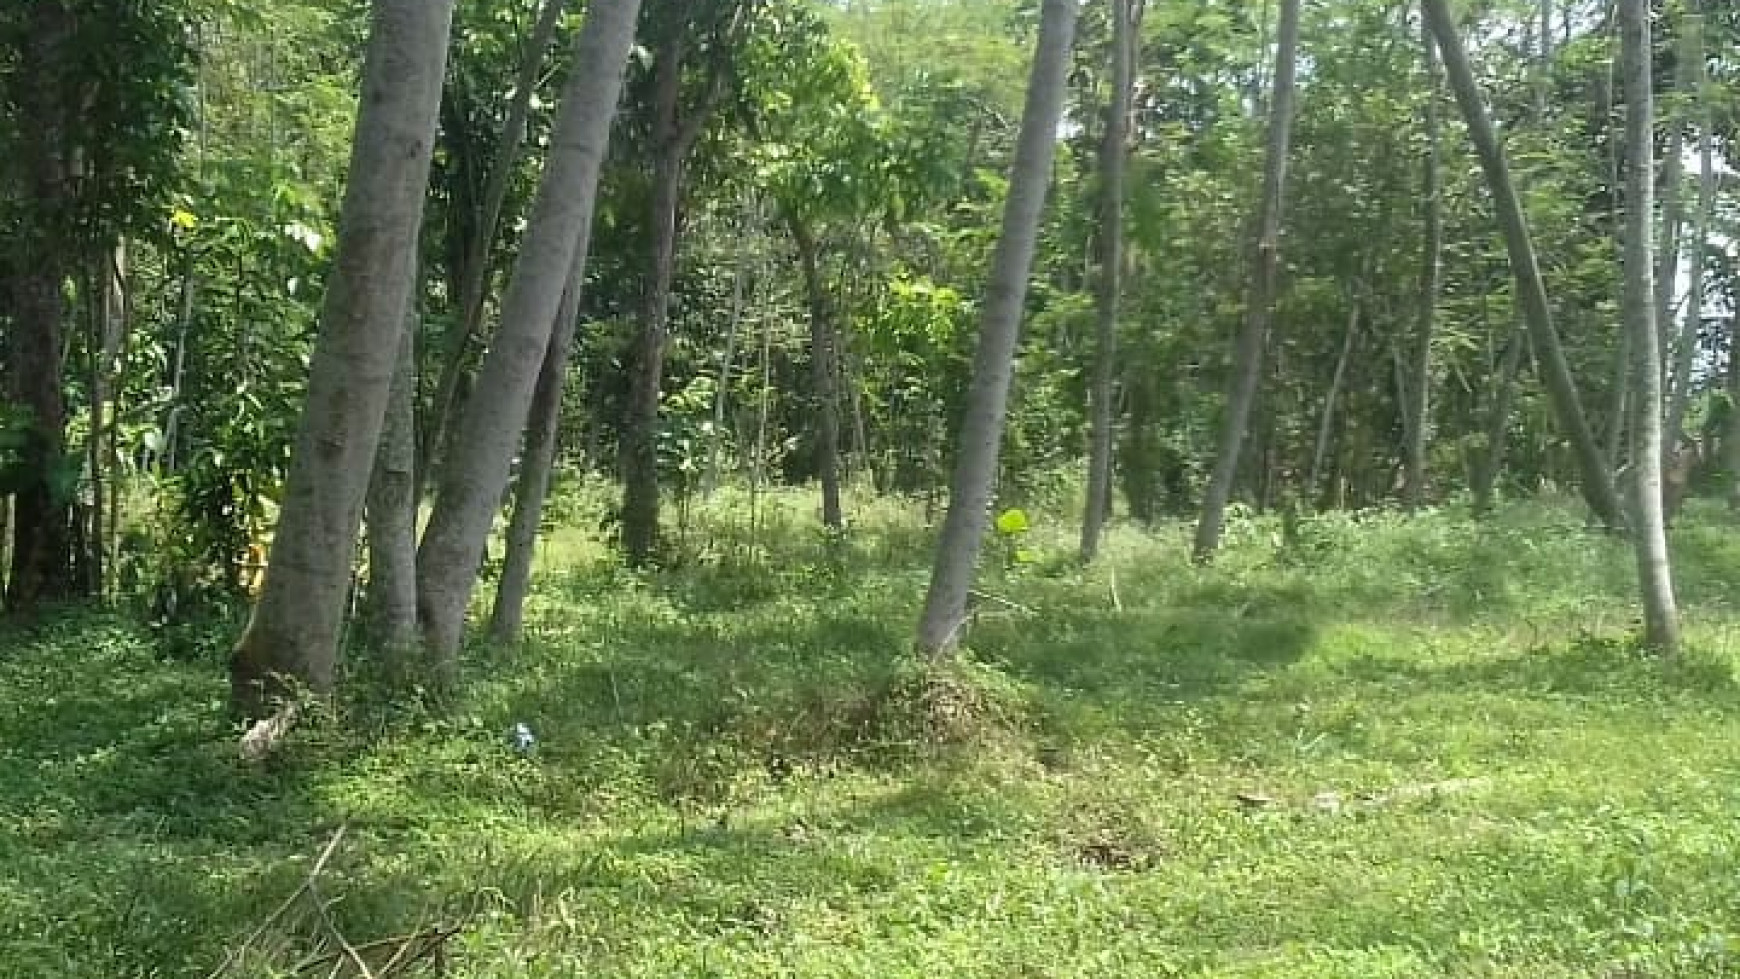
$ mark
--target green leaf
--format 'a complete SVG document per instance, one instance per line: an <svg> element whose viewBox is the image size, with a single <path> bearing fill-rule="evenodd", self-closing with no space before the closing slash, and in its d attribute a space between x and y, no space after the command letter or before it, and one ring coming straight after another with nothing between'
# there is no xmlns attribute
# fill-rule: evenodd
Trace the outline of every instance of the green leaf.
<svg viewBox="0 0 1740 979"><path fill-rule="evenodd" d="M1030 521L1024 510L1017 508L1013 508L1003 512L996 518L995 525L997 532L1004 536L1013 536L1027 532L1030 528Z"/></svg>

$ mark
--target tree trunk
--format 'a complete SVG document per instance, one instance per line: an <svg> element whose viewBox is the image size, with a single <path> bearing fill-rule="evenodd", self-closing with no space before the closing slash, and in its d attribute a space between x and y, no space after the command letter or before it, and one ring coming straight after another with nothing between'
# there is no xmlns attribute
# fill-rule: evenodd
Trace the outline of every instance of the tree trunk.
<svg viewBox="0 0 1740 979"><path fill-rule="evenodd" d="M1704 19L1698 15L1688 15L1683 22L1683 46L1680 56L1685 66L1686 89L1699 101L1699 196L1694 238L1689 248L1688 292L1680 335L1675 349L1673 379L1664 438L1671 455L1685 439L1684 420L1689 406L1693 385L1692 381L1705 304L1705 266L1716 202L1712 116L1704 89L1707 81L1704 56Z"/></svg>
<svg viewBox="0 0 1740 979"><path fill-rule="evenodd" d="M515 268L503 301L501 322L454 435L452 456L442 468L438 495L417 555L419 622L436 690L454 681L464 624L483 552L510 475L511 464L550 345L564 289L583 272L589 245L599 175L606 155L641 0L597 0L590 7L576 43L574 64L551 139L551 150Z"/></svg>
<svg viewBox="0 0 1740 979"><path fill-rule="evenodd" d="M1108 518L1112 494L1118 322L1123 260L1123 213L1128 132L1132 98L1134 46L1132 38L1130 0L1111 0L1112 91L1101 157L1100 267L1096 293L1097 312L1095 353L1090 391L1091 417L1089 473L1080 545L1081 560L1091 562L1097 554L1102 530Z"/></svg>
<svg viewBox="0 0 1740 979"><path fill-rule="evenodd" d="M1485 106L1447 0L1422 0L1423 9L1437 42L1451 86L1465 118L1491 192L1516 283L1518 299L1559 424L1572 442L1583 481L1582 492L1597 518L1611 530L1625 527L1623 508L1601 450L1590 429L1558 337L1524 211L1511 176L1505 152Z"/></svg>
<svg viewBox="0 0 1740 979"><path fill-rule="evenodd" d="M1256 224L1257 238L1253 252L1253 273L1245 319L1236 346L1233 378L1215 464L1206 492L1193 546L1193 558L1201 563L1210 559L1218 548L1224 524L1224 514L1232 492L1260 378L1278 284L1280 238L1289 147L1294 110L1296 66L1301 0L1284 0L1281 5L1262 197Z"/></svg>
<svg viewBox="0 0 1740 979"><path fill-rule="evenodd" d="M621 513L622 542L626 560L631 567L643 567L651 562L659 540L660 495L657 450L657 434L670 303L675 270L675 255L686 158L700 132L710 105L698 108L685 118L679 116L686 45L679 36L664 47L658 56L656 69L653 146L653 184L650 214L651 244L650 262L642 311L642 330L637 343L621 449L624 489Z"/></svg>
<svg viewBox="0 0 1740 979"><path fill-rule="evenodd" d="M481 328L484 301L489 281L489 257L514 171L522 156L531 104L536 91L539 74L569 0L545 0L524 53L485 188L478 223L467 244L460 268L464 270L459 290L460 323L445 352L421 452L424 473L430 472L435 455L446 442L468 349Z"/></svg>
<svg viewBox="0 0 1740 979"><path fill-rule="evenodd" d="M422 216L449 39L453 0L375 0L352 156L335 261L329 280L310 370L310 382L263 591L230 662L231 707L244 717L261 718L273 701L303 685L319 696L332 692L341 629L367 487L398 359L411 283L409 274Z"/></svg>
<svg viewBox="0 0 1740 979"><path fill-rule="evenodd" d="M994 253L947 510L937 548L926 601L917 632L917 649L934 659L950 655L960 640L979 552L987 524L1027 286L1054 159L1057 128L1062 118L1067 74L1078 7L1076 0L1044 0L1041 25L1000 233Z"/></svg>
<svg viewBox="0 0 1740 979"><path fill-rule="evenodd" d="M1423 118L1427 146L1422 178L1423 244L1417 331L1414 341L1411 368L1413 383L1403 415L1407 425L1405 435L1403 501L1409 513L1418 509L1424 497L1427 473L1426 452L1431 429L1431 364L1438 301L1441 289L1443 243L1440 100L1441 77L1436 50L1428 30L1422 25L1423 55L1427 81L1427 92Z"/></svg>
<svg viewBox="0 0 1740 979"><path fill-rule="evenodd" d="M415 335L418 321L414 297L408 307L383 425L365 505L369 570L365 616L369 639L382 651L398 681L415 677L409 661L417 640L416 571L417 489L415 485Z"/></svg>
<svg viewBox="0 0 1740 979"><path fill-rule="evenodd" d="M840 489L838 396L833 363L836 338L831 309L819 263L817 242L803 218L788 213L787 222L798 251L807 294L810 318L812 391L816 410L815 462L822 493L822 522L827 529L838 530L843 527Z"/></svg>
<svg viewBox="0 0 1740 979"><path fill-rule="evenodd" d="M1626 115L1626 141L1629 163L1626 185L1627 216L1624 246L1624 311L1635 354L1633 381L1636 402L1633 412L1635 501L1635 546L1644 608L1646 644L1668 655L1678 651L1679 631L1664 524L1662 486L1661 364L1653 282L1652 228L1654 186L1653 105L1649 0L1620 0Z"/></svg>
<svg viewBox="0 0 1740 979"><path fill-rule="evenodd" d="M64 321L67 312L63 291L69 263L65 234L73 218L71 176L67 157L70 138L60 80L73 30L72 14L60 0L39 0L29 12L27 40L19 54L14 97L30 137L19 141L18 167L25 213L13 274L11 322L5 336L10 372L10 401L29 415L18 471L23 477L15 488L11 571L6 596L7 607L16 611L74 594L71 501L60 477L66 466L66 408L61 369L65 350Z"/></svg>
<svg viewBox="0 0 1740 979"><path fill-rule="evenodd" d="M1353 297L1343 341L1320 417L1308 481L1308 493L1315 499L1320 491L1320 482L1334 427L1335 413L1345 381L1348 368L1359 337L1361 312L1358 297Z"/></svg>
<svg viewBox="0 0 1740 979"><path fill-rule="evenodd" d="M515 489L514 505L507 534L504 564L492 609L489 631L491 640L505 644L517 643L523 634L524 606L529 593L537 540L557 453L563 394L582 296L584 268L577 264L565 290L531 404Z"/></svg>

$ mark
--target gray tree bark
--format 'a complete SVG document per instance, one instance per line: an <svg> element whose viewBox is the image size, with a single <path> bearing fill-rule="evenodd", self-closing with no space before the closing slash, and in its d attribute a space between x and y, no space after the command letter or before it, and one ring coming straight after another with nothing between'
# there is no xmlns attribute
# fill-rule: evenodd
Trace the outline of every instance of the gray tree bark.
<svg viewBox="0 0 1740 979"><path fill-rule="evenodd" d="M1635 355L1632 378L1636 401L1633 412L1634 540L1644 607L1645 643L1667 655L1678 651L1679 629L1664 522L1662 486L1662 374L1653 279L1654 105L1651 76L1650 0L1620 0L1628 160L1624 254L1624 312Z"/></svg>
<svg viewBox="0 0 1740 979"><path fill-rule="evenodd" d="M1076 0L1044 0L1041 23L999 238L994 253L951 488L948 509L939 538L926 601L917 631L917 648L932 659L950 656L960 639L982 539L986 531L1028 281L1055 154L1057 128L1062 118L1068 68L1079 6Z"/></svg>
<svg viewBox="0 0 1740 979"><path fill-rule="evenodd" d="M365 507L369 571L364 614L367 637L386 658L397 679L409 679L409 659L417 641L415 557L417 513L415 477L415 335L418 319L414 297L409 303Z"/></svg>
<svg viewBox="0 0 1740 979"><path fill-rule="evenodd" d="M1558 421L1574 446L1582 478L1582 492L1597 518L1611 530L1625 527L1624 511L1600 447L1590 429L1558 337L1527 222L1504 151L1483 100L1447 0L1422 0L1422 9L1436 39L1448 80L1466 121L1489 186L1516 281L1518 299Z"/></svg>
<svg viewBox="0 0 1740 979"><path fill-rule="evenodd" d="M1422 25L1423 55L1427 85L1423 122L1427 144L1422 179L1423 238L1418 319L1411 358L1412 387L1408 392L1408 403L1403 413L1406 423L1403 498L1405 508L1411 512L1418 509L1424 497L1427 474L1426 451L1431 428L1431 381L1432 349L1436 328L1437 306L1441 289L1443 240L1440 100L1441 76L1437 54L1429 29Z"/></svg>
<svg viewBox="0 0 1740 979"><path fill-rule="evenodd" d="M1278 284L1280 239L1284 205L1285 183L1294 110L1296 66L1301 0L1283 0L1280 11L1273 91L1270 107L1263 191L1257 221L1257 238L1253 252L1253 275L1245 318L1235 348L1234 371L1215 463L1205 495L1193 545L1193 558L1200 563L1211 559L1218 548L1258 388Z"/></svg>
<svg viewBox="0 0 1740 979"><path fill-rule="evenodd" d="M536 92L538 76L569 0L545 0L527 44L490 169L475 234L467 244L463 264L464 273L459 296L460 323L445 352L421 452L425 473L430 471L436 454L444 443L449 430L468 349L481 329L484 301L489 281L489 257L513 174L522 157L532 99Z"/></svg>
<svg viewBox="0 0 1740 979"><path fill-rule="evenodd" d="M366 492L398 357L410 287L409 269L420 227L448 47L453 0L375 0L354 144L333 271L330 275L310 370L310 382L263 591L229 664L232 708L244 717L262 718L273 702L301 684L320 696L332 692L340 634Z"/></svg>
<svg viewBox="0 0 1740 979"><path fill-rule="evenodd" d="M452 457L442 469L438 494L417 555L419 622L435 689L447 687L455 677L465 619L485 547L549 347L564 288L584 268L597 192L641 0L598 0L591 5L576 42L574 69L565 88L544 176L503 302L501 322L453 439Z"/></svg>
<svg viewBox="0 0 1740 979"><path fill-rule="evenodd" d="M582 296L584 268L577 265L565 290L530 408L506 544L503 569L491 613L489 632L491 640L506 644L517 642L523 634L524 606L529 593L537 540L556 458L564 387Z"/></svg>
<svg viewBox="0 0 1740 979"><path fill-rule="evenodd" d="M1134 49L1130 0L1111 0L1112 90L1101 156L1100 266L1096 292L1097 315L1095 355L1090 389L1091 421L1089 473L1079 551L1084 562L1091 562L1097 554L1102 530L1109 516L1112 485L1117 355L1117 330L1122 280L1126 157L1132 98Z"/></svg>

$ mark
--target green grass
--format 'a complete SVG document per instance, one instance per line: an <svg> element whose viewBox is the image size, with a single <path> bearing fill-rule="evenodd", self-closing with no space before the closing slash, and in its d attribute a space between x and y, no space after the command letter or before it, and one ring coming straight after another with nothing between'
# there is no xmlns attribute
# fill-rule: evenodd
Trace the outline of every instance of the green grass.
<svg viewBox="0 0 1740 979"><path fill-rule="evenodd" d="M81 613L0 641L0 977L206 976L295 887L336 826L350 829L322 884L338 923L357 942L458 920L452 975L464 977L1519 977L1740 976L1740 693L1735 674L1740 531L1713 509L1694 508L1674 537L1691 648L1669 664L1634 650L1633 568L1625 544L1589 533L1569 506L1524 503L1479 526L1455 514L1313 518L1289 538L1268 521L1235 520L1224 559L1208 570L1186 564L1183 530L1114 533L1104 562L1084 572L1067 559L1073 528L1037 518L1034 564L987 575L982 602L967 665L929 674L909 663L905 648L928 566L923 528L891 504L865 504L849 537L831 541L809 527L811 502L785 496L752 535L743 498L730 496L692 516L684 567L643 577L616 568L577 512L549 545L524 647L474 652L464 699L446 716L358 708L348 730L311 728L277 764L255 771L235 763L219 663L170 658L149 633L116 618ZM502 733L521 720L539 735L534 757L515 757Z"/></svg>

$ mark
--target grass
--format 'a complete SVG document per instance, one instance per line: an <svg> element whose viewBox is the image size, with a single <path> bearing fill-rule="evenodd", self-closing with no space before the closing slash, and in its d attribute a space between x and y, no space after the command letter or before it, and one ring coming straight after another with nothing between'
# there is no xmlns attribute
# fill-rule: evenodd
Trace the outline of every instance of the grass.
<svg viewBox="0 0 1740 979"><path fill-rule="evenodd" d="M172 658L151 634L114 616L76 613L0 642L0 976L203 977L292 890L336 827L349 831L322 882L341 927L357 941L406 932L429 920L462 922L450 974L471 979L555 976L688 977L1646 977L1740 975L1740 708L1731 584L1740 570L1740 536L1715 509L1693 509L1674 537L1691 649L1674 664L1635 651L1632 565L1624 544L1588 533L1569 506L1522 503L1482 526L1455 514L1314 518L1292 535L1263 520L1235 520L1224 559L1208 570L1185 563L1183 529L1115 532L1103 562L1084 571L1067 559L1072 528L1040 518L1027 545L1038 561L989 573L977 620L968 662L943 672L917 669L905 654L928 563L923 528L893 504L866 504L844 540L811 531L807 501L785 496L752 535L741 499L726 497L693 515L683 568L637 577L610 562L579 512L552 538L524 646L474 651L464 700L447 715L359 708L346 728L310 729L278 764L252 771L235 763L217 660ZM530 758L509 751L503 732L523 720L540 739Z"/></svg>

